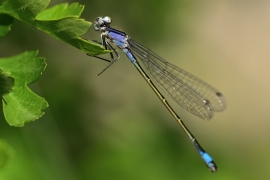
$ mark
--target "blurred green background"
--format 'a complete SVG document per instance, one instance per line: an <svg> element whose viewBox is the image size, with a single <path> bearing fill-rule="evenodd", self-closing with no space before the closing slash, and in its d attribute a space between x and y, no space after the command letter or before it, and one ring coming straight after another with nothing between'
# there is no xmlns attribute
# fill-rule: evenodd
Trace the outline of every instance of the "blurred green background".
<svg viewBox="0 0 270 180"><path fill-rule="evenodd" d="M112 26L127 32L135 40L150 48L166 59L218 88L227 98L228 106L225 112L217 113L211 121L204 121L188 113L170 100L172 105L201 144L213 157L218 166L218 172L213 174L209 172L193 146L177 124L140 75L124 55L110 68L98 77L98 73L107 66L107 63L88 56L74 48L18 21L15 22L10 33L0 40L0 57L15 55L27 50L39 50L39 56L46 57L48 66L40 79L30 87L49 102L50 106L42 118L21 128L11 127L6 123L1 110L0 119L0 138L5 140L15 151L14 155L0 171L0 180L56 180L60 179L71 180L83 179L100 180L136 180L220 179L270 179L270 157L269 153L270 143L270 121L270 82L268 78L270 74L270 2L266 0L248 1L228 1L148 0L125 1L121 0L82 0L76 1L53 0L50 6L64 2L78 2L86 6L82 18L92 22L99 16L110 15L113 20ZM92 29L83 38L99 40L100 34Z"/></svg>

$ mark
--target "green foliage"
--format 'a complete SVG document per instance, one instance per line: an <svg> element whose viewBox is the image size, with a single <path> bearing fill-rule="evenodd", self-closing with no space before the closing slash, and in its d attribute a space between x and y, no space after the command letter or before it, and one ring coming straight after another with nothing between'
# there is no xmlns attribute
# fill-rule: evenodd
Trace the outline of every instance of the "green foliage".
<svg viewBox="0 0 270 180"><path fill-rule="evenodd" d="M79 18L83 10L84 6L80 5L76 3L69 5L65 3L46 9L50 1L48 0L37 0L33 1L17 0L4 0L0 5L0 14L7 14L13 17L18 20L28 24L46 33L55 38L63 41L77 48L90 55L97 55L109 52L105 50L101 45L91 42L79 37L85 34L89 30L91 23Z"/></svg>
<svg viewBox="0 0 270 180"><path fill-rule="evenodd" d="M41 111L49 106L46 101L31 91L27 86L28 85L36 81L41 75L46 66L45 59L43 58L36 57L38 51L33 51L29 52L25 52L19 55L7 58L0 58L0 67L7 73L11 75L9 77L5 74L1 77L5 77L6 83L3 85L7 85L2 89L6 89L3 94L10 92L10 93L4 96L5 103L3 103L4 114L9 124L13 126L23 126L25 123L33 121L40 117L45 113ZM12 82L11 78L12 76L15 80L14 86L12 87L13 91L11 93L11 88Z"/></svg>
<svg viewBox="0 0 270 180"><path fill-rule="evenodd" d="M89 30L91 23L79 18L84 8L84 6L77 3L69 4L65 3L57 5L48 9L44 9L48 6L50 0L44 0L29 1L21 0L3 0L0 4L0 37L5 36L11 29L12 24L15 19L25 23L59 40L61 40L69 44L90 55L96 55L105 53L110 51L105 50L101 45L91 42L79 37L83 35ZM41 75L46 66L45 59L36 57L38 51L29 51L13 57L5 58L0 58L0 96L3 97L3 107L5 118L10 125L20 127L27 123L35 120L39 118L44 114L43 110L48 106L47 102L41 97L32 92L27 86L28 85L36 81Z"/></svg>

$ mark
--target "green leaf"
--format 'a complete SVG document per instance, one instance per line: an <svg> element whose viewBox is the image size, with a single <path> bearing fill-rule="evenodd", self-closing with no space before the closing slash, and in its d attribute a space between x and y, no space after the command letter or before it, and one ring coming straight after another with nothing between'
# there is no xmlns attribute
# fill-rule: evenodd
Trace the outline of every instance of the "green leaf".
<svg viewBox="0 0 270 180"><path fill-rule="evenodd" d="M14 19L14 18L6 14L0 14L0 37L3 37L4 36L10 31L12 23L13 23Z"/></svg>
<svg viewBox="0 0 270 180"><path fill-rule="evenodd" d="M50 1L48 0L0 0L0 36L3 36L9 32L14 19L14 18L31 26L55 38L65 42L81 50L89 55L97 55L110 52L109 50L105 50L104 47L99 44L86 40L80 37L88 31L91 25L91 23L79 18L84 8L84 6L77 3L69 4L65 3L46 9ZM47 102L42 98L32 92L27 86L37 80L46 66L44 58L36 58L37 51L33 51L31 52L26 52L14 57L0 59L0 69L2 70L0 73L0 95L3 101L4 114L8 123L13 126L22 126L26 123L36 120L44 114L43 110L48 106Z"/></svg>
<svg viewBox="0 0 270 180"><path fill-rule="evenodd" d="M90 55L97 55L107 53L111 51L106 50L100 45L96 43L86 40L80 37L86 33L90 29L91 23L79 18L83 10L84 6L77 3L69 4L65 3L57 5L48 9L45 9L50 1L48 0L37 0L33 1L19 0L4 0L0 5L0 13L7 14L40 30L46 33L55 38L63 41L77 48Z"/></svg>
<svg viewBox="0 0 270 180"><path fill-rule="evenodd" d="M74 17L79 18L84 8L84 6L82 5L77 4L79 3L74 3L68 6L67 2L56 6L54 6L48 9L46 9L42 12L37 15L36 18L38 20L44 21L49 20L57 20L69 17Z"/></svg>
<svg viewBox="0 0 270 180"><path fill-rule="evenodd" d="M8 123L12 126L20 127L27 123L35 120L41 117L44 113L43 111L48 105L44 98L41 97L32 92L27 86L28 85L36 81L40 77L46 66L45 59L40 57L36 57L38 51L29 51L12 57L4 58L0 58L0 67L5 74L10 74L15 80L14 86L12 88L12 92L10 92L10 85L5 87L7 89L4 93L8 91L11 93L4 95L3 108L5 117Z"/></svg>

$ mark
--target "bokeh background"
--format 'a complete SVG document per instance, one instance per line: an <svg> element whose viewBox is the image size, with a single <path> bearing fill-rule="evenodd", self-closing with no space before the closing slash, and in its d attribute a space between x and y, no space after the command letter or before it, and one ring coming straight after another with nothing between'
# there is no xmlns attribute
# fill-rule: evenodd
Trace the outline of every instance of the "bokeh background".
<svg viewBox="0 0 270 180"><path fill-rule="evenodd" d="M0 138L9 144L16 153L0 171L0 179L11 180L57 180L61 179L70 180L105 180L139 180L218 179L270 179L270 157L269 153L270 143L270 94L270 0L231 0L221 1L207 0L203 1L175 0L138 0L134 1L114 0L78 0L53 0L49 6L64 2L78 2L86 6L81 18L93 22L97 16L110 15L113 20L112 26L127 32L135 40L150 48L166 59L211 84L221 91L226 97L228 106L225 112L217 113L211 121L204 121L188 113L170 100L172 105L201 144L213 157L219 168L217 173L210 173L186 136L140 75L124 55L110 68L98 77L98 73L107 66L106 62L87 56L82 52L16 20L9 35L0 40L0 57L15 55L27 50L39 50L39 56L46 57L48 66L40 79L34 84L30 86L33 91L46 98L50 105L42 118L21 128L10 127L6 122L1 111L0 118ZM91 29L83 38L99 40L99 33Z"/></svg>

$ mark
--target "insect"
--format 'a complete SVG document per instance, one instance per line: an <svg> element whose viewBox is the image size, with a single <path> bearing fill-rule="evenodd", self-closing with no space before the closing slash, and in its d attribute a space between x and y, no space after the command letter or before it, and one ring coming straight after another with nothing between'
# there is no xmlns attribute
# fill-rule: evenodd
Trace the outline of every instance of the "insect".
<svg viewBox="0 0 270 180"><path fill-rule="evenodd" d="M191 74L176 66L168 62L152 51L144 46L131 39L129 35L123 32L110 27L111 22L111 18L107 16L95 18L94 29L101 32L101 43L104 48L112 51L110 54L111 60L96 56L97 58L111 62L100 74L104 72L109 67L120 57L116 50L112 44L116 45L120 49L124 52L130 61L135 67L146 81L171 114L173 116L184 131L197 150L208 168L212 172L217 172L217 166L211 157L201 146L185 125L182 120L169 104L162 94L159 89L161 89L184 109L202 119L209 120L213 117L214 112L219 112L226 109L226 100L222 93L215 88Z"/></svg>

